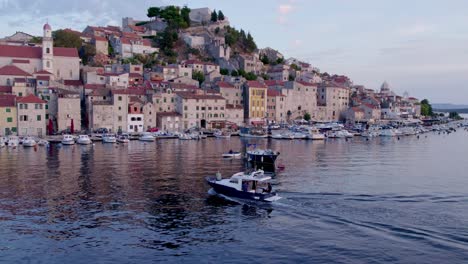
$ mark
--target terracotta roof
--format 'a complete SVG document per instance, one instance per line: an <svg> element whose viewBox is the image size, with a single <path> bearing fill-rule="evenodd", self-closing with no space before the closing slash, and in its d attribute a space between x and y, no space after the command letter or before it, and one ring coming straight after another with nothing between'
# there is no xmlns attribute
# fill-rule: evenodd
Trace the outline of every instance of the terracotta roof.
<svg viewBox="0 0 468 264"><path fill-rule="evenodd" d="M33 58L38 59L42 58L42 48L40 47L23 46L7 45L0 45L0 57L4 57L27 58ZM54 56L69 57L74 57L79 58L77 50L78 49L72 48L53 47L53 52Z"/></svg>
<svg viewBox="0 0 468 264"><path fill-rule="evenodd" d="M176 112L158 112L157 114L157 118L158 117L162 116L160 117L175 116L182 116L178 113Z"/></svg>
<svg viewBox="0 0 468 264"><path fill-rule="evenodd" d="M268 87L264 84L258 81L247 81L247 85L250 87L259 88L266 88Z"/></svg>
<svg viewBox="0 0 468 264"><path fill-rule="evenodd" d="M362 112L363 113L364 112L361 108L357 107L352 107L352 110L355 112Z"/></svg>
<svg viewBox="0 0 468 264"><path fill-rule="evenodd" d="M92 103L93 107L95 105L110 105L108 106L112 105L112 102L106 101L97 101Z"/></svg>
<svg viewBox="0 0 468 264"><path fill-rule="evenodd" d="M14 78L14 82L17 83L26 83L27 82L26 78Z"/></svg>
<svg viewBox="0 0 468 264"><path fill-rule="evenodd" d="M137 73L129 73L129 77L134 78L139 78L143 77L141 74Z"/></svg>
<svg viewBox="0 0 468 264"><path fill-rule="evenodd" d="M221 81L217 83L217 86L221 88L235 88L235 86L230 83Z"/></svg>
<svg viewBox="0 0 468 264"><path fill-rule="evenodd" d="M37 80L48 81L50 80L50 76L37 76L36 78Z"/></svg>
<svg viewBox="0 0 468 264"><path fill-rule="evenodd" d="M380 108L376 106L371 104L364 103L364 104L361 105L364 106L365 106L372 109L376 109Z"/></svg>
<svg viewBox="0 0 468 264"><path fill-rule="evenodd" d="M0 86L0 93L12 93L12 87L10 86Z"/></svg>
<svg viewBox="0 0 468 264"><path fill-rule="evenodd" d="M144 101L139 98L140 97L134 96L130 96L130 103L137 103L144 104Z"/></svg>
<svg viewBox="0 0 468 264"><path fill-rule="evenodd" d="M5 66L0 68L0 75L21 76L32 76L29 73L13 65L7 65ZM0 48L1 50L1 46Z"/></svg>
<svg viewBox="0 0 468 264"><path fill-rule="evenodd" d="M93 96L109 96L110 92L110 89L104 88L96 88L98 89L94 89L90 95Z"/></svg>
<svg viewBox="0 0 468 264"><path fill-rule="evenodd" d="M47 103L47 102L43 100L32 94L31 94L24 97L18 98L17 102L20 103L38 103L36 104L43 103Z"/></svg>
<svg viewBox="0 0 468 264"><path fill-rule="evenodd" d="M219 95L198 94L197 93L189 92L176 92L176 94L184 99L196 99L215 100L224 100L224 97L223 97Z"/></svg>
<svg viewBox="0 0 468 264"><path fill-rule="evenodd" d="M53 74L45 70L41 70L36 72L35 72L32 74L39 75L39 74L42 75L51 75Z"/></svg>
<svg viewBox="0 0 468 264"><path fill-rule="evenodd" d="M12 63L17 63L28 64L31 62L28 60L18 59L14 59L13 58Z"/></svg>
<svg viewBox="0 0 468 264"><path fill-rule="evenodd" d="M102 41L107 42L107 39L104 37L99 36L95 36L93 37L95 41Z"/></svg>
<svg viewBox="0 0 468 264"><path fill-rule="evenodd" d="M295 81L298 83L305 86L315 86L313 87L317 86L317 84L309 83L310 82L299 81Z"/></svg>
<svg viewBox="0 0 468 264"><path fill-rule="evenodd" d="M16 96L14 95L10 95L6 94L4 95L0 95L0 107L14 107L15 105L15 100Z"/></svg>
<svg viewBox="0 0 468 264"><path fill-rule="evenodd" d="M267 92L267 96L269 97L273 97L284 96L281 92L277 90L272 88L268 88Z"/></svg>
<svg viewBox="0 0 468 264"><path fill-rule="evenodd" d="M144 27L143 26L139 26L129 25L127 26L134 31L140 32L143 33L146 31Z"/></svg>
<svg viewBox="0 0 468 264"><path fill-rule="evenodd" d="M82 86L83 84L84 83L80 80L64 80L63 83L64 85L73 86Z"/></svg>

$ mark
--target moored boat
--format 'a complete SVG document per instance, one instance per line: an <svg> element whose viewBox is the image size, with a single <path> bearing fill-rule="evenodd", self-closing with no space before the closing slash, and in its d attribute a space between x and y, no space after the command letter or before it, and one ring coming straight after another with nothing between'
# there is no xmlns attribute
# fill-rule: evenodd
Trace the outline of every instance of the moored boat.
<svg viewBox="0 0 468 264"><path fill-rule="evenodd" d="M37 144L36 140L32 137L25 137L23 140L23 147L33 147L37 145Z"/></svg>
<svg viewBox="0 0 468 264"><path fill-rule="evenodd" d="M145 132L139 137L139 141L151 142L155 141L156 138L155 138L151 132Z"/></svg>
<svg viewBox="0 0 468 264"><path fill-rule="evenodd" d="M225 153L222 154L222 157L225 158L230 158L239 157L241 156L241 152L234 151L230 150L229 152Z"/></svg>
<svg viewBox="0 0 468 264"><path fill-rule="evenodd" d="M63 145L74 145L75 143L75 138L71 135L66 134L62 136L64 137L63 138L61 142L62 144Z"/></svg>
<svg viewBox="0 0 468 264"><path fill-rule="evenodd" d="M117 142L116 138L114 134L104 134L102 137L102 142L105 143L115 143Z"/></svg>
<svg viewBox="0 0 468 264"><path fill-rule="evenodd" d="M92 142L88 135L79 135L77 141L75 142L81 145L85 145L92 144Z"/></svg>
<svg viewBox="0 0 468 264"><path fill-rule="evenodd" d="M130 141L130 136L127 134L122 134L117 137L117 142L122 143L129 143Z"/></svg>
<svg viewBox="0 0 468 264"><path fill-rule="evenodd" d="M238 172L227 179L223 179L218 171L215 177L206 177L207 182L217 194L224 196L264 202L272 202L280 199L276 192L272 190L272 187L270 182L271 178L270 176L266 176L262 170L258 170L251 173Z"/></svg>
<svg viewBox="0 0 468 264"><path fill-rule="evenodd" d="M19 144L19 138L16 136L9 136L8 139L8 143L7 141L8 147L17 147Z"/></svg>

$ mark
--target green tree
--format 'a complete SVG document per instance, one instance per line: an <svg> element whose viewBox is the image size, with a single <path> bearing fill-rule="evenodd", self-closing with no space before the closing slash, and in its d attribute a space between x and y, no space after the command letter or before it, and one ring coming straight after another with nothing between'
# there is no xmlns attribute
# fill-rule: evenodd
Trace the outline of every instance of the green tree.
<svg viewBox="0 0 468 264"><path fill-rule="evenodd" d="M211 21L213 22L217 22L218 20L218 16L216 10L213 10L211 14Z"/></svg>
<svg viewBox="0 0 468 264"><path fill-rule="evenodd" d="M160 15L161 9L162 8L156 7L152 7L148 8L147 12L147 16L150 18L156 17Z"/></svg>
<svg viewBox="0 0 468 264"><path fill-rule="evenodd" d="M309 121L311 120L311 115L307 112L306 112L303 117L304 120Z"/></svg>
<svg viewBox="0 0 468 264"><path fill-rule="evenodd" d="M270 78L270 76L265 73L262 73L261 76L264 80L269 80Z"/></svg>
<svg viewBox="0 0 468 264"><path fill-rule="evenodd" d="M449 114L449 118L456 120L462 119L458 113L459 112L450 112Z"/></svg>
<svg viewBox="0 0 468 264"><path fill-rule="evenodd" d="M220 28L218 27L216 27L214 31L215 34L218 35L220 31Z"/></svg>
<svg viewBox="0 0 468 264"><path fill-rule="evenodd" d="M231 76L235 77L239 76L239 75L238 71L234 70L231 71Z"/></svg>
<svg viewBox="0 0 468 264"><path fill-rule="evenodd" d="M300 71L301 69L302 68L297 65L293 63L293 64L290 65L290 67L296 71Z"/></svg>
<svg viewBox="0 0 468 264"><path fill-rule="evenodd" d="M191 9L186 6L184 6L181 10L181 15L183 20L186 24L186 27L190 27L190 18L189 16Z"/></svg>
<svg viewBox="0 0 468 264"><path fill-rule="evenodd" d="M284 61L284 59L282 58L277 58L276 63L278 64L282 64Z"/></svg>
<svg viewBox="0 0 468 264"><path fill-rule="evenodd" d="M267 56L265 54L261 57L261 61L265 64L269 64L270 62Z"/></svg>
<svg viewBox="0 0 468 264"><path fill-rule="evenodd" d="M222 21L226 18L225 17L222 11L220 10L219 9L218 14L217 16L218 20Z"/></svg>
<svg viewBox="0 0 468 264"><path fill-rule="evenodd" d="M194 71L192 75L192 79L197 80L199 83L200 86L204 81L205 79L204 73L200 71Z"/></svg>
<svg viewBox="0 0 468 264"><path fill-rule="evenodd" d="M229 74L229 70L224 68L221 68L220 70L220 74L223 75L228 75Z"/></svg>
<svg viewBox="0 0 468 264"><path fill-rule="evenodd" d="M244 76L247 80L252 81L252 80L256 80L258 77L255 73L251 72L248 73L244 75L246 76Z"/></svg>
<svg viewBox="0 0 468 264"><path fill-rule="evenodd" d="M248 52L252 52L256 50L257 48L257 46L253 38L250 33L248 33L245 43L246 49Z"/></svg>
<svg viewBox="0 0 468 264"><path fill-rule="evenodd" d="M30 41L30 43L33 43L38 44L42 43L42 37L40 37L34 36Z"/></svg>
<svg viewBox="0 0 468 264"><path fill-rule="evenodd" d="M114 51L113 47L109 41L108 44L108 53L110 56L114 56Z"/></svg>
<svg viewBox="0 0 468 264"><path fill-rule="evenodd" d="M96 50L94 45L88 44L86 44L82 46L79 53L80 53L80 57L82 58L83 64L85 64L85 65L89 63L92 57L94 57L96 54Z"/></svg>
<svg viewBox="0 0 468 264"><path fill-rule="evenodd" d="M63 30L59 29L61 30L53 31L52 35L54 42L54 46L56 47L60 47L75 48L79 50L82 46L82 41L79 35L76 34L72 32Z"/></svg>
<svg viewBox="0 0 468 264"><path fill-rule="evenodd" d="M433 116L433 110L431 105L427 99L423 99L421 102L421 115L426 116Z"/></svg>

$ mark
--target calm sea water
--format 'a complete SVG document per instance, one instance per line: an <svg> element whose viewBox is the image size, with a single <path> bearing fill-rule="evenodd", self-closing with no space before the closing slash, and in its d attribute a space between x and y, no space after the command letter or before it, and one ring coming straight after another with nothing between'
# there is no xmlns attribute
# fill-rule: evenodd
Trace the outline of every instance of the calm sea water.
<svg viewBox="0 0 468 264"><path fill-rule="evenodd" d="M358 138L347 141L339 139L324 142L256 140L245 141L238 138L195 141L164 140L153 143L132 142L128 145L69 146L33 149L0 150L0 263L145 263L157 261L203 263L286 263L290 262L311 263L466 263L468 257L468 132L459 128L456 133L445 135L430 133L421 137L379 138L368 141ZM283 199L269 206L236 204L208 195L204 177L219 170L226 176L244 169L242 160L223 160L220 156L223 151L243 149L247 142L281 151L279 162L287 167L275 176L274 185Z"/></svg>

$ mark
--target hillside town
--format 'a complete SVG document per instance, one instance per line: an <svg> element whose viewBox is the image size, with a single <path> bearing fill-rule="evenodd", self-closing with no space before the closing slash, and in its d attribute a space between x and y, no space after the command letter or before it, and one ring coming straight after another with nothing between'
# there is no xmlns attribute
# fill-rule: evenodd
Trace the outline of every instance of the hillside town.
<svg viewBox="0 0 468 264"><path fill-rule="evenodd" d="M44 24L42 37L20 32L0 39L0 135L35 136L40 137L56 133L105 130L114 133L140 133L156 129L169 132L178 132L190 129L222 129L287 124L299 121L320 123L333 122L374 124L383 121L416 119L421 117L421 105L419 100L406 94L399 96L386 81L375 90L355 83L348 77L320 71L318 67L295 58L289 58L272 48L258 48L250 34L231 26L228 18L222 12L204 8L154 7L148 9L148 20L141 21L128 17L123 18L120 26L105 26L89 25L81 31L69 28L57 30L49 23Z"/></svg>

